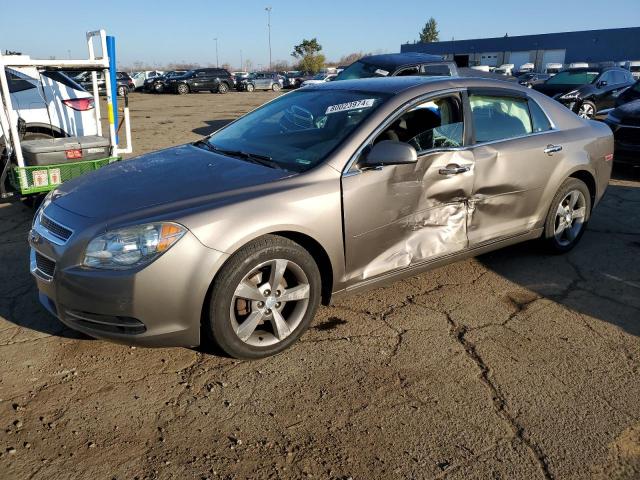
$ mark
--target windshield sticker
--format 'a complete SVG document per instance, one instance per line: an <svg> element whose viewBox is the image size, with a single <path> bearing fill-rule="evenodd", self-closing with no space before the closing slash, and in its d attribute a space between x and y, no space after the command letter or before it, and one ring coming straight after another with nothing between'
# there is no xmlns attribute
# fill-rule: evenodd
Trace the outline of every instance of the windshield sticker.
<svg viewBox="0 0 640 480"><path fill-rule="evenodd" d="M376 74L382 76L386 76L390 73L387 71L382 69L378 69L373 72Z"/></svg>
<svg viewBox="0 0 640 480"><path fill-rule="evenodd" d="M355 101L329 106L326 111L325 114L337 113L345 111L372 107L376 99L364 99L362 100Z"/></svg>

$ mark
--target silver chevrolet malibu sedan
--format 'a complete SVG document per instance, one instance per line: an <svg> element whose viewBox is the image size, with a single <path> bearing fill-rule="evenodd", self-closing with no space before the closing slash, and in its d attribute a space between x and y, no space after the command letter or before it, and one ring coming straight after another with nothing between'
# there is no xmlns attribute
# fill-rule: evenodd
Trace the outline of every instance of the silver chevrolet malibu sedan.
<svg viewBox="0 0 640 480"><path fill-rule="evenodd" d="M293 344L309 326L320 303L464 258L536 238L560 254L573 248L582 236L592 211L605 192L612 168L613 138L607 125L582 119L548 97L517 85L485 79L397 77L335 82L309 87L277 98L196 143L171 148L115 164L61 185L46 198L36 215L30 235L31 270L36 279L42 304L66 325L91 336L147 346L195 346L213 342L234 358L253 359L275 354Z"/></svg>

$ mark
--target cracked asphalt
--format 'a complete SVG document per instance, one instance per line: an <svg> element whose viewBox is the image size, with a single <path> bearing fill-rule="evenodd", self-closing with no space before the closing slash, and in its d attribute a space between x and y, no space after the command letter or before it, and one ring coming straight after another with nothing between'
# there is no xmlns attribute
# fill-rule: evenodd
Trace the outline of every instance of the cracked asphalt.
<svg viewBox="0 0 640 480"><path fill-rule="evenodd" d="M0 205L0 477L4 479L282 478L533 479L640 479L640 184L637 173L622 172L613 180L580 245L566 256L548 256L530 242L457 263L322 307L309 331L291 349L273 358L243 363L210 352L181 349L138 349L90 339L65 328L38 304L35 285L28 271L27 235L33 211L17 202ZM196 139L274 96L270 93L231 93L227 95L160 96L133 94L131 100L135 150L139 153Z"/></svg>

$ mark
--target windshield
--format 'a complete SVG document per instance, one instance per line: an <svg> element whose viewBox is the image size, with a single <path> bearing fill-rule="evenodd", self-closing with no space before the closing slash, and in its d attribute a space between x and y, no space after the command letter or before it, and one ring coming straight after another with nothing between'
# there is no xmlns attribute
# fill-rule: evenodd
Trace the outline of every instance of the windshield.
<svg viewBox="0 0 640 480"><path fill-rule="evenodd" d="M583 85L592 83L599 75L599 72L585 71L565 71L557 74L549 79L546 83L560 85Z"/></svg>
<svg viewBox="0 0 640 480"><path fill-rule="evenodd" d="M380 77L388 76L391 72L372 64L366 63L362 61L357 61L349 66L341 72L338 75L334 80L343 80L363 78Z"/></svg>
<svg viewBox="0 0 640 480"><path fill-rule="evenodd" d="M390 96L386 94L340 90L301 90L283 96L246 115L213 135L206 140L209 146L232 156L245 157L249 154L266 158L278 167L297 172L303 172L319 164L381 104Z"/></svg>
<svg viewBox="0 0 640 480"><path fill-rule="evenodd" d="M325 74L318 74L313 77L314 80L323 80L325 78Z"/></svg>

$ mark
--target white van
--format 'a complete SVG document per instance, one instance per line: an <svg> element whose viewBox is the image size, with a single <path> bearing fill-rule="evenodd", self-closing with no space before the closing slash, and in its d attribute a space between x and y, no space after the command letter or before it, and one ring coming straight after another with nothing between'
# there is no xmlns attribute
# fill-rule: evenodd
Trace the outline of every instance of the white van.
<svg viewBox="0 0 640 480"><path fill-rule="evenodd" d="M564 66L560 63L547 63L545 66L543 73L548 74L553 76L562 70Z"/></svg>
<svg viewBox="0 0 640 480"><path fill-rule="evenodd" d="M512 75L515 65L513 64L504 64L494 70L494 73L503 75L508 76Z"/></svg>
<svg viewBox="0 0 640 480"><path fill-rule="evenodd" d="M632 61L628 62L628 68L632 74L632 75L636 80L640 80L640 61Z"/></svg>

